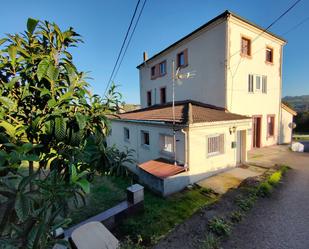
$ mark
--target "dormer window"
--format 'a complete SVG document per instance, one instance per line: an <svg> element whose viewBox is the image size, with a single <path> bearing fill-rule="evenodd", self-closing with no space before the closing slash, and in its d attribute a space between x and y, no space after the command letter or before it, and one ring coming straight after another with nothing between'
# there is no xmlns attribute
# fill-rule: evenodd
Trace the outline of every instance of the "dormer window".
<svg viewBox="0 0 309 249"><path fill-rule="evenodd" d="M273 49L269 47L266 47L266 62L269 63L273 63Z"/></svg>
<svg viewBox="0 0 309 249"><path fill-rule="evenodd" d="M251 40L248 38L242 37L241 40L241 55L250 57L251 55Z"/></svg>

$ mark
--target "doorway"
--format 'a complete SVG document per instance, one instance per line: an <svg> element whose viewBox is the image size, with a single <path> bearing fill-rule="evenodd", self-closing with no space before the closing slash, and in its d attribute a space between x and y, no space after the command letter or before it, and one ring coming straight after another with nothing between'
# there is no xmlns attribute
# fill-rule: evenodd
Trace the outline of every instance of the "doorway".
<svg viewBox="0 0 309 249"><path fill-rule="evenodd" d="M252 136L253 134L252 147L255 148L260 148L261 146L261 127L262 117L260 116L254 116L253 119L253 127Z"/></svg>

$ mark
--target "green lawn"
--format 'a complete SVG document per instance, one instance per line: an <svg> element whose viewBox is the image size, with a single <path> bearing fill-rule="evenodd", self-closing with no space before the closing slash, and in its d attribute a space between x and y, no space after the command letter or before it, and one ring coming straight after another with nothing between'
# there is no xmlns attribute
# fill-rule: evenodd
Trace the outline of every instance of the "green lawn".
<svg viewBox="0 0 309 249"><path fill-rule="evenodd" d="M142 244L146 246L150 246L155 244L169 232L178 224L188 218L201 208L214 202L216 198L207 196L202 189L196 187L193 189L183 191L165 199L157 196L146 190L145 193L145 199L144 204L145 208L144 212L136 215L127 219L118 227L117 232L124 237L129 236L134 241L140 238L142 239Z"/></svg>
<svg viewBox="0 0 309 249"><path fill-rule="evenodd" d="M142 244L148 246L155 244L159 239L163 237L177 225L189 217L199 209L214 202L216 199L207 195L207 193L200 188L196 187L190 190L186 190L166 198L162 198L154 194L146 189L144 204L145 210L141 213L130 217L123 221L116 229L117 236L124 239L128 236L134 241L142 237ZM87 205L79 208L72 212L70 216L72 220L71 226L88 218L114 206L126 198L126 188L131 184L129 180L120 178L116 178L104 176L96 176L94 180L91 184L91 192L87 197Z"/></svg>
<svg viewBox="0 0 309 249"><path fill-rule="evenodd" d="M76 224L88 218L98 214L116 205L122 201L126 199L126 188L131 185L129 179L111 177L109 176L96 176L91 184L91 190L90 194L86 196L86 206L82 206L71 213L70 217L72 220L71 226L72 225Z"/></svg>

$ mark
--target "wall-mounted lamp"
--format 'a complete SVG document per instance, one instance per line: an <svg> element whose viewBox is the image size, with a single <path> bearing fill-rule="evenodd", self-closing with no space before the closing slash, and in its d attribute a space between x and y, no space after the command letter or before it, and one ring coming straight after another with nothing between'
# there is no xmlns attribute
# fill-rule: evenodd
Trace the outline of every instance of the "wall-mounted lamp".
<svg viewBox="0 0 309 249"><path fill-rule="evenodd" d="M230 127L229 130L230 136L233 132L234 134L236 130L236 126L232 126L234 127Z"/></svg>

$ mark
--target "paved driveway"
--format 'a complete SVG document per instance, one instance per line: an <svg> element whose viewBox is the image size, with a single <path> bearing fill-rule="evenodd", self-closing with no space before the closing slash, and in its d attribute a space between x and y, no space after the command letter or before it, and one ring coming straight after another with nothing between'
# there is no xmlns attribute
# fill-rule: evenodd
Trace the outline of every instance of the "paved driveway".
<svg viewBox="0 0 309 249"><path fill-rule="evenodd" d="M249 212L244 221L237 225L233 231L229 240L222 245L223 248L230 249L234 248L241 249L309 249L309 153L300 153L292 152L285 146L275 146L256 150L250 153L249 161L266 166L270 166L276 163L285 164L290 166L294 169L288 172L288 177L285 178L283 186L276 190L271 197L259 200L253 209Z"/></svg>

